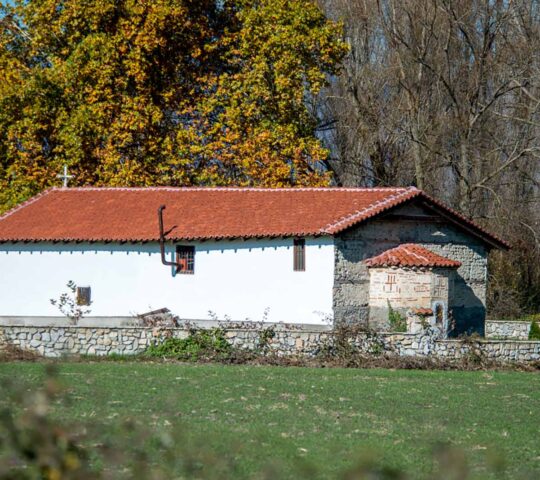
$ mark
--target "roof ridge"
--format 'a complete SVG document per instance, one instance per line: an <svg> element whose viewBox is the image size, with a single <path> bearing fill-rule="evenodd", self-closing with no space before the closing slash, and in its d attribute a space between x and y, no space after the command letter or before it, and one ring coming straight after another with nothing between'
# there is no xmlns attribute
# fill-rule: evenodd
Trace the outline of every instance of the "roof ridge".
<svg viewBox="0 0 540 480"><path fill-rule="evenodd" d="M20 210L32 204L45 196L55 190L54 186L53 188L49 188L31 197L25 201L8 210L1 215L0 216L0 221L10 216Z"/></svg>
<svg viewBox="0 0 540 480"><path fill-rule="evenodd" d="M358 217L364 217L371 212L377 209L402 198L403 197L408 198L409 195L411 198L423 192L415 187L409 187L407 188L402 188L400 193L385 198L377 201L364 209L358 210L339 219L335 222L328 224L321 229L321 233L335 233L331 231L342 225L353 221ZM410 194L414 193L414 195Z"/></svg>
<svg viewBox="0 0 540 480"><path fill-rule="evenodd" d="M319 191L350 192L371 191L398 191L402 193L416 187L279 187L275 188L267 187L243 187L211 186L213 187L189 186L178 187L166 186L132 187L114 187L106 186L102 187L92 186L82 186L78 187L52 187L49 191L61 192L78 191L238 191L271 192L283 191L292 192L301 192L306 191L310 192Z"/></svg>
<svg viewBox="0 0 540 480"><path fill-rule="evenodd" d="M414 246L416 244L412 244L408 243L410 244L404 244L400 246L396 247L396 249L402 248L408 253L421 260L428 262L431 261L426 256L422 255L416 251L415 250ZM417 250L425 250L432 254L437 256L441 258L445 258L430 250L420 245L418 245L416 249Z"/></svg>

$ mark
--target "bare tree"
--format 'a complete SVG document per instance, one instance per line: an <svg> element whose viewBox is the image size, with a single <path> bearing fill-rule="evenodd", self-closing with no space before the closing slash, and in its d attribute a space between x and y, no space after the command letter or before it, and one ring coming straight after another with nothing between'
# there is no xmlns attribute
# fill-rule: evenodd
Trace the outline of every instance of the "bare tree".
<svg viewBox="0 0 540 480"><path fill-rule="evenodd" d="M341 185L414 184L443 199L463 212L497 231L516 245L512 255L504 257L510 269L502 269L502 256L494 256L491 305L510 315L520 308L540 309L540 273L540 215L539 211L540 151L540 3L530 0L320 0L329 17L343 20L345 37L351 48L340 76L334 78L320 102L321 123L333 126L322 135L331 151L328 165Z"/></svg>

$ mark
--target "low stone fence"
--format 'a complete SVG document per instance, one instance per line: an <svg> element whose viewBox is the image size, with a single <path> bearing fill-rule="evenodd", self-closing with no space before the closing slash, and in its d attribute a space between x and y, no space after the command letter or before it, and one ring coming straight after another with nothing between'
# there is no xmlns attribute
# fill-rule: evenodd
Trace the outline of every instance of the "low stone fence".
<svg viewBox="0 0 540 480"><path fill-rule="evenodd" d="M47 357L59 357L65 355L80 355L137 354L142 353L154 342L160 342L169 337L185 338L190 334L187 328L139 327L125 327L95 328L75 326L52 327L0 326L0 347L10 344L26 350L31 350ZM274 330L274 338L270 339L269 346L275 352L281 354L312 353L319 349L322 343L329 338L330 332L328 328L308 329L293 328L278 328ZM262 329L254 328L233 328L226 330L225 334L229 342L236 348L255 349L259 344Z"/></svg>
<svg viewBox="0 0 540 480"><path fill-rule="evenodd" d="M184 328L118 327L108 328L97 328L74 326L54 327L0 326L0 349L10 344L49 357L59 357L73 355L92 355L103 356L113 354L136 354L144 352L152 342L160 342L169 337L186 338L190 332ZM440 358L456 359L471 355L480 355L485 358L505 362L531 362L540 360L540 341L491 340L487 339L469 340L441 340L432 335L399 333L361 333L349 340L362 352L376 354L387 352L405 356L432 356ZM272 327L273 337L268 339L267 349L279 355L316 355L323 349L333 344L334 334L329 328L319 327L285 326L287 327ZM255 349L260 345L262 328L231 328L226 330L226 336L232 345L238 348Z"/></svg>
<svg viewBox="0 0 540 480"><path fill-rule="evenodd" d="M485 338L508 339L513 339L524 340L528 339L531 323L527 321L490 320L486 320L485 325Z"/></svg>

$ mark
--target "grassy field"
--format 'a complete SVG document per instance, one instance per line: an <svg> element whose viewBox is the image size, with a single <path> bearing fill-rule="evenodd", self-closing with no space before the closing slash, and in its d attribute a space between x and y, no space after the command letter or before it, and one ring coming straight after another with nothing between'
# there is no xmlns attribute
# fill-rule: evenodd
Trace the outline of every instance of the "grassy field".
<svg viewBox="0 0 540 480"><path fill-rule="evenodd" d="M540 478L540 375L534 373L327 369L238 366L98 362L60 364L60 379L67 388L69 403L56 405L54 414L66 422L104 423L107 435L114 435L123 419L130 418L156 431L180 430L186 442L197 442L213 452L231 454L237 466L237 477L251 477L269 465L274 465L278 472L277 477L342 478L342 474L363 459L373 454L383 465L402 469L413 478L428 477L433 467L433 451L440 442L448 443L464 451L475 478ZM2 363L0 367L0 380L10 378L34 386L40 385L44 376L44 365L36 363ZM150 456L159 461L160 449L150 446ZM489 472L496 468L503 469L498 476ZM0 406L5 406L7 399L1 395Z"/></svg>

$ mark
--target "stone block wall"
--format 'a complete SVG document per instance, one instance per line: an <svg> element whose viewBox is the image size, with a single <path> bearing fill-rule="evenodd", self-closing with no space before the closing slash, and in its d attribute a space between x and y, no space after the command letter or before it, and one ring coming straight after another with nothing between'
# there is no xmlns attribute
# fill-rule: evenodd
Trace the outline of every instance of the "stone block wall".
<svg viewBox="0 0 540 480"><path fill-rule="evenodd" d="M487 320L485 326L485 338L508 339L527 340L529 334L531 322L519 321L511 321Z"/></svg>
<svg viewBox="0 0 540 480"><path fill-rule="evenodd" d="M113 353L118 354L132 354L141 353L150 345L151 341L160 337L161 333L150 328L130 327L97 328L75 326L53 327L39 326L35 327L23 326L0 326L0 342L13 345L25 350L29 350L47 357L60 357L64 355L94 355L101 356ZM187 331L179 330L176 335L187 335Z"/></svg>
<svg viewBox="0 0 540 480"><path fill-rule="evenodd" d="M190 334L186 328L140 327L123 327L97 328L74 326L54 327L0 326L0 349L8 344L52 358L73 355L89 355L104 356L112 354L126 355L143 353L154 342L160 342L169 337L185 338ZM323 327L303 328L299 327L285 327L276 329L274 338L270 342L270 348L280 354L308 353L312 354L319 350L322 344L328 340L330 332ZM251 327L245 328L231 328L226 330L225 334L230 344L237 348L254 349L259 345L260 329Z"/></svg>
<svg viewBox="0 0 540 480"><path fill-rule="evenodd" d="M152 342L160 342L169 337L185 338L189 333L186 329L178 328L119 327L107 328L96 328L72 326L68 327L52 327L0 326L0 350L8 345L35 352L46 357L56 358L73 355L91 355L102 356L114 354L128 355L143 353ZM528 341L480 340L472 342L456 340L442 340L432 335L423 334L385 333L374 335L362 333L350 340L361 351L367 354L378 354L386 352L398 355L458 359L472 354L503 362L527 362L540 361L540 341ZM275 336L268 342L270 351L280 355L316 355L326 346L331 344L334 332L321 328L281 327L275 329ZM231 344L237 348L254 349L259 345L260 329L254 328L233 328L226 330L226 335Z"/></svg>

